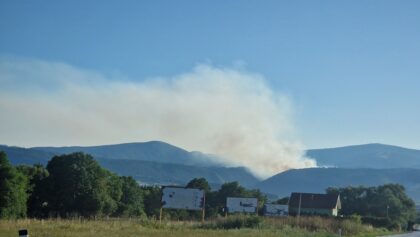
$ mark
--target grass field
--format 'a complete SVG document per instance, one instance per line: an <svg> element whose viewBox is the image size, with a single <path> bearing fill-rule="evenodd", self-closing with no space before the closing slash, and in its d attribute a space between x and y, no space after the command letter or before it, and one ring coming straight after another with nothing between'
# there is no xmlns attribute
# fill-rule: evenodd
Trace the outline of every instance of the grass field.
<svg viewBox="0 0 420 237"><path fill-rule="evenodd" d="M300 223L307 223L306 227L292 225L295 220L279 219L264 219L256 228L226 229L218 229L214 221L203 224L195 222L165 222L160 225L159 222L149 220L131 219L113 219L91 220L74 219L70 220L64 219L36 220L32 219L16 220L0 220L0 237L5 237L18 236L18 229L28 229L31 237L83 237L92 236L111 237L115 236L128 237L140 236L161 237L167 236L180 237L222 237L226 236L239 237L272 237L276 236L295 237L312 236L316 237L333 236L338 236L338 232L317 227L316 225L324 226L325 224L321 218L313 219L301 220ZM385 230L362 226L356 232L345 234L346 230L343 231L343 236L375 236L387 234Z"/></svg>

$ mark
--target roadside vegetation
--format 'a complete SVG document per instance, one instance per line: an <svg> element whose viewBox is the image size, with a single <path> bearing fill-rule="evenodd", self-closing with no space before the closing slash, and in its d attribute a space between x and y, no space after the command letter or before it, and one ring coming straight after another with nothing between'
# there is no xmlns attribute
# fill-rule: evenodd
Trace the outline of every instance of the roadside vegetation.
<svg viewBox="0 0 420 237"><path fill-rule="evenodd" d="M74 237L101 236L105 237L118 236L140 236L161 237L165 236L186 237L220 237L224 236L275 237L302 237L306 236L321 237L338 236L338 230L334 228L341 227L343 236L376 236L392 233L384 229L380 229L345 221L327 220L320 217L304 217L298 223L295 217L282 218L270 218L242 216L233 216L226 219L220 218L213 220L209 220L204 223L199 222L177 221L171 221L165 220L160 224L158 220L147 219L143 218L112 218L96 220L82 218L72 219L52 219L38 220L34 219L0 220L0 237L12 236L16 236L19 229L30 229L30 236L36 237L51 236ZM242 225L237 223L246 223Z"/></svg>

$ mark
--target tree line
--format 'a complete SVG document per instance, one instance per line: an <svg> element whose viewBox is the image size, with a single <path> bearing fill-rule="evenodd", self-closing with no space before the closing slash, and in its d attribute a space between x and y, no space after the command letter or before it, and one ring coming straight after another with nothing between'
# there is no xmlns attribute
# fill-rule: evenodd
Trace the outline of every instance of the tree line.
<svg viewBox="0 0 420 237"><path fill-rule="evenodd" d="M367 187L361 186L355 187L333 188L328 188L326 193L336 194L340 194L340 196L342 207L340 214L344 216L358 216L363 223L368 223L377 226L392 228L405 228L412 225L415 221L417 215L414 201L406 195L404 186L397 184L388 184L375 187Z"/></svg>
<svg viewBox="0 0 420 237"><path fill-rule="evenodd" d="M49 161L46 167L38 164L32 166L24 165L12 166L4 152L0 152L0 218L17 218L32 217L37 218L60 217L102 217L106 216L115 217L141 217L158 218L161 205L162 187L154 186L141 186L131 177L119 176L101 167L91 155L79 152L70 154L55 156ZM328 188L326 193L340 193L342 205L341 215L346 217L357 216L364 217L363 221L375 224L384 222L383 226L396 225L403 225L414 220L415 216L415 204L406 194L403 186L396 184L388 184L383 186L373 187L364 187ZM237 182L229 182L224 184L217 190L212 190L206 179L202 178L195 178L187 184L186 188L199 188L204 190L206 194L205 211L207 217L224 216L226 197L256 197L259 201L259 211L267 201L267 197L257 189L246 189ZM184 210L165 210L165 218L188 220L199 218L201 214L197 212ZM284 197L273 203L287 204L288 198Z"/></svg>
<svg viewBox="0 0 420 237"><path fill-rule="evenodd" d="M24 165L12 166L4 152L0 152L0 218L21 218L28 217L37 218L60 217L68 218L73 217L139 217L143 216L158 218L161 205L161 198L162 194L161 187L155 186L141 186L131 177L119 176L101 167L97 161L90 155L79 152L70 154L55 156L49 161L46 167L38 164L32 166ZM256 197L263 201L267 198L258 190L249 190L241 186L236 182L224 183L218 191L212 191L208 182L203 178L192 179L187 185L188 188L199 188L205 190L206 196L206 217L216 216L223 213L226 197L230 196L245 197ZM169 210L165 212L166 218L185 219L195 218L199 213L183 210Z"/></svg>
<svg viewBox="0 0 420 237"><path fill-rule="evenodd" d="M16 218L29 217L44 218L48 217L97 216L139 216L144 213L143 202L140 188L136 181L130 177L119 176L102 168L89 154L77 153L52 157L45 168L38 164L32 166L22 165L14 167L10 164L5 153L0 151L0 218Z"/></svg>

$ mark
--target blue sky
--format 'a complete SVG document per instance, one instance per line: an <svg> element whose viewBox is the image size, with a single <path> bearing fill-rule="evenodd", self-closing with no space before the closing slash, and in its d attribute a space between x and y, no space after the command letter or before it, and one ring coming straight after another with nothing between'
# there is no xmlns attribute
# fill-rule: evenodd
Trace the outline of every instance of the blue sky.
<svg viewBox="0 0 420 237"><path fill-rule="evenodd" d="M293 116L298 135L307 148L316 148L376 142L420 148L420 111L420 29L420 1L311 1L71 1L6 1L0 1L0 55L7 58L24 58L64 63L79 68L102 73L115 79L123 78L139 82L152 77L169 77L191 71L197 64L208 64L218 67L239 67L243 70L262 75L272 90L288 96L293 104Z"/></svg>

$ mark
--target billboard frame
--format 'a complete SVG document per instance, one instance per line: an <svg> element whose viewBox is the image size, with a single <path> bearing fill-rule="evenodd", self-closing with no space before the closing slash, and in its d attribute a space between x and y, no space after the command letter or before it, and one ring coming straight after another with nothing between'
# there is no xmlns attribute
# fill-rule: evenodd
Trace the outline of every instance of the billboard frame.
<svg viewBox="0 0 420 237"><path fill-rule="evenodd" d="M258 216L259 210L259 201L257 197L226 197L225 214L226 218L229 212L230 213L242 213L257 214ZM256 201L255 211L251 212L244 212L246 211L238 212L230 212L229 209L228 204L227 206L228 200L229 198L234 199L255 199Z"/></svg>
<svg viewBox="0 0 420 237"><path fill-rule="evenodd" d="M159 220L160 224L161 224L163 216L163 204L162 200L163 196L163 191L165 188L169 188L188 189L194 189L203 191L203 204L201 210L189 210L190 211L201 211L202 213L202 215L201 222L204 223L205 215L206 194L205 190L200 188L188 188L184 186L166 185L165 186L161 186L162 195L161 198L161 203L160 207ZM166 208L169 209L173 209L178 210L178 208ZM189 209L180 209L183 210L187 210Z"/></svg>
<svg viewBox="0 0 420 237"><path fill-rule="evenodd" d="M288 212L288 205L286 204L281 204L269 203L265 203L263 207L263 215L267 217L286 217L289 215ZM269 206L274 207L284 207L280 209L274 208L279 211L276 212L278 213L268 212L268 208Z"/></svg>

